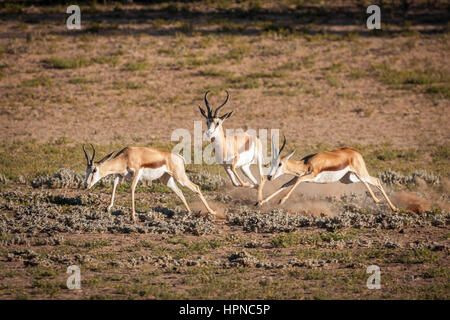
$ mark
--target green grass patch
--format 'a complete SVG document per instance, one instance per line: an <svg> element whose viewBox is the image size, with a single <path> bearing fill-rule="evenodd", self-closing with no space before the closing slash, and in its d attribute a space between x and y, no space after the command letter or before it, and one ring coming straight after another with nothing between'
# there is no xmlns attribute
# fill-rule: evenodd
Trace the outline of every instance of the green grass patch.
<svg viewBox="0 0 450 320"><path fill-rule="evenodd" d="M150 67L150 65L148 61L144 60L138 60L140 61L130 62L126 63L123 68L124 71L141 71L148 70Z"/></svg>
<svg viewBox="0 0 450 320"><path fill-rule="evenodd" d="M427 154L430 155L436 150L430 147L428 150L413 148L398 149L393 147L390 143L382 143L378 145L366 145L352 144L351 147L359 151L363 156L369 171L374 176L377 172L392 170L405 174L409 174L419 169L426 170L430 172L442 174L443 172L447 171L448 163L441 163L437 166L427 159Z"/></svg>
<svg viewBox="0 0 450 320"><path fill-rule="evenodd" d="M329 86L337 88L341 87L341 86L340 82L338 78L333 72L327 71L325 74L325 79Z"/></svg>
<svg viewBox="0 0 450 320"><path fill-rule="evenodd" d="M395 262L405 264L415 264L432 263L436 263L438 262L438 258L435 253L428 249L418 249L416 250L406 250L401 253L395 257L393 258L393 262Z"/></svg>
<svg viewBox="0 0 450 320"><path fill-rule="evenodd" d="M54 57L42 60L42 62L46 64L48 67L58 69L75 69L91 65L92 63L91 59L85 58L86 57L77 56L79 57L69 58L64 58Z"/></svg>
<svg viewBox="0 0 450 320"><path fill-rule="evenodd" d="M298 35L297 31L295 30L295 26L294 24L286 23L276 23L269 21L270 22L265 22L263 26L262 27L262 33L267 35L270 36L274 36L274 35L282 37L290 37Z"/></svg>
<svg viewBox="0 0 450 320"><path fill-rule="evenodd" d="M230 49L229 52L223 57L226 59L240 60L245 57L250 55L252 51L252 47L250 45L246 44L240 44L235 47Z"/></svg>
<svg viewBox="0 0 450 320"><path fill-rule="evenodd" d="M214 77L221 77L230 78L232 77L234 73L232 71L224 70L213 68L207 68L205 69L200 71L199 74L199 75L203 76Z"/></svg>
<svg viewBox="0 0 450 320"><path fill-rule="evenodd" d="M357 68L350 70L349 77L353 80L357 80L361 78L366 76L367 74L368 73L364 70Z"/></svg>
<svg viewBox="0 0 450 320"><path fill-rule="evenodd" d="M447 267L435 267L427 270L423 273L423 277L426 278L445 278L447 281L450 280L450 269Z"/></svg>
<svg viewBox="0 0 450 320"><path fill-rule="evenodd" d="M91 240L93 241L89 241L85 242L83 246L86 248L91 249L97 249L102 248L107 246L111 246L111 242L107 241L99 240Z"/></svg>
<svg viewBox="0 0 450 320"><path fill-rule="evenodd" d="M116 24L111 24L99 22L92 22L85 28L85 32L90 33L98 33L108 31L113 31L118 29L120 25Z"/></svg>
<svg viewBox="0 0 450 320"><path fill-rule="evenodd" d="M388 85L392 88L397 89L409 89L419 87L423 92L433 96L448 99L450 90L448 84L450 81L450 77L447 71L443 70L438 70L430 68L406 67L406 70L399 70L392 68L386 63L371 64L370 71L381 82Z"/></svg>
<svg viewBox="0 0 450 320"><path fill-rule="evenodd" d="M80 143L74 143L68 139L59 139L45 143L39 143L33 139L9 141L4 141L0 143L3 152L0 153L0 171L10 179L15 180L21 175L28 179L31 179L38 175L52 175L61 168L65 167L70 168L76 171L84 171L86 162L84 156ZM97 154L100 156L111 150L115 150L119 151L123 146L112 145L96 146Z"/></svg>
<svg viewBox="0 0 450 320"><path fill-rule="evenodd" d="M78 78L73 78L68 81L71 84L92 84L97 82L97 80L85 78L83 77L76 77Z"/></svg>
<svg viewBox="0 0 450 320"><path fill-rule="evenodd" d="M257 80L259 79L250 78L243 76L238 76L240 77L235 77L228 79L228 81L229 87L233 88L248 89L259 88L261 83Z"/></svg>
<svg viewBox="0 0 450 320"><path fill-rule="evenodd" d="M104 64L115 66L119 64L120 58L118 55L112 54L114 55L95 57L91 59L91 63Z"/></svg>
<svg viewBox="0 0 450 320"><path fill-rule="evenodd" d="M40 76L32 79L26 80L24 80L21 84L21 86L26 87L51 87L53 84L53 82L51 78L46 76Z"/></svg>
<svg viewBox="0 0 450 320"><path fill-rule="evenodd" d="M309 42L316 42L337 41L357 41L359 38L359 34L355 32L349 32L341 34L337 34L325 32L321 31L322 32L313 33L301 32L302 36Z"/></svg>
<svg viewBox="0 0 450 320"><path fill-rule="evenodd" d="M142 89L145 88L145 85L141 83L139 83L132 81L126 81L116 80L113 82L112 89L121 90L121 89L132 90Z"/></svg>
<svg viewBox="0 0 450 320"><path fill-rule="evenodd" d="M257 79L262 78L281 78L285 76L285 73L281 70L277 70L273 71L263 71L251 73L246 76L249 78L253 78Z"/></svg>
<svg viewBox="0 0 450 320"><path fill-rule="evenodd" d="M64 289L67 289L66 285L62 283L56 282L58 281L52 281L43 279L41 280L34 280L30 286L41 294L51 297L53 297L59 293Z"/></svg>
<svg viewBox="0 0 450 320"><path fill-rule="evenodd" d="M426 88L425 92L434 98L443 99L450 99L450 85L448 84L444 84L442 85L431 85Z"/></svg>
<svg viewBox="0 0 450 320"><path fill-rule="evenodd" d="M158 30L159 30L165 25L169 23L164 19L154 19L151 24L153 29Z"/></svg>
<svg viewBox="0 0 450 320"><path fill-rule="evenodd" d="M334 241L345 240L343 241L349 240L350 237L342 234L341 233L327 232L323 232L318 235L321 241L328 242Z"/></svg>
<svg viewBox="0 0 450 320"><path fill-rule="evenodd" d="M304 68L311 68L314 64L313 56L311 55L307 55L309 56L304 56L300 58L297 60L289 61L282 64L277 67L276 68L277 71L298 71L303 69Z"/></svg>
<svg viewBox="0 0 450 320"><path fill-rule="evenodd" d="M344 70L344 64L341 62L336 62L338 63L333 63L326 69L333 72L340 72Z"/></svg>
<svg viewBox="0 0 450 320"><path fill-rule="evenodd" d="M211 239L213 240L209 240L194 242L189 245L187 249L188 251L192 251L200 253L205 253L212 249L214 249L222 247L225 243L219 240Z"/></svg>
<svg viewBox="0 0 450 320"><path fill-rule="evenodd" d="M109 55L88 58L80 56L70 58L50 57L52 58L43 59L42 61L48 68L61 69L76 69L89 66L93 64L105 64L115 66L120 62L120 56L124 53L119 50Z"/></svg>
<svg viewBox="0 0 450 320"><path fill-rule="evenodd" d="M292 232L290 233L282 233L272 238L271 243L274 247L288 247L298 245L300 242L300 237L298 233Z"/></svg>
<svg viewBox="0 0 450 320"><path fill-rule="evenodd" d="M322 280L327 278L327 276L326 271L320 270L307 270L309 271L305 271L303 277L304 280Z"/></svg>
<svg viewBox="0 0 450 320"><path fill-rule="evenodd" d="M297 96L299 95L301 91L296 89L287 89L282 88L284 89L272 89L265 91L265 94L269 96Z"/></svg>

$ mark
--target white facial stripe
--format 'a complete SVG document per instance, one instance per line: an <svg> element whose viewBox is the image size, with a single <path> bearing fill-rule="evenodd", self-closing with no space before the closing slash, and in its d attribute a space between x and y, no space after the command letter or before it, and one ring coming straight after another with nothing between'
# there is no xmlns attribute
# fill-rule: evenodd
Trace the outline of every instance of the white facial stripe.
<svg viewBox="0 0 450 320"><path fill-rule="evenodd" d="M207 121L207 129L205 132L206 137L210 139L215 137L217 134L217 129L218 129L220 125L220 121L216 119L211 120L213 121ZM218 122L217 124L216 126L216 122Z"/></svg>
<svg viewBox="0 0 450 320"><path fill-rule="evenodd" d="M275 157L277 158L272 159L271 168L269 172L269 176L272 176L272 179L276 179L277 177L281 175L283 163L281 163L279 158L279 157ZM280 165L281 164L281 167Z"/></svg>
<svg viewBox="0 0 450 320"><path fill-rule="evenodd" d="M86 173L86 175L85 186L86 184L89 189L91 187L100 180L99 168L97 167L95 168L87 168Z"/></svg>
<svg viewBox="0 0 450 320"><path fill-rule="evenodd" d="M278 178L282 173L282 169L284 165L284 164L280 162L276 168L275 174L273 178L274 179Z"/></svg>

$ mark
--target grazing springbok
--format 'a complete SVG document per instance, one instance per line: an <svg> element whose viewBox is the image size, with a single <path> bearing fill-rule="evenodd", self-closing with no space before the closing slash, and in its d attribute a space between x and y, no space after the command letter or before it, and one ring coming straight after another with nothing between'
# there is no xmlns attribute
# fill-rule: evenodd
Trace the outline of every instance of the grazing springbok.
<svg viewBox="0 0 450 320"><path fill-rule="evenodd" d="M234 111L229 112L219 117L218 113L225 105L229 99L229 95L228 90L226 100L213 112L207 98L209 91L205 93L204 100L207 110L207 112L199 106L200 112L206 120L207 128L205 132L206 137L211 140L215 151L215 156L216 162L220 164L224 167L234 186L238 186L254 188L258 188L258 200L262 200L262 182L265 178L263 171L263 165L262 146L261 142L255 135L251 135L247 132L237 132L231 136L225 136L223 122L231 116ZM260 182L257 181L250 170L251 164L257 164L260 176ZM237 172L236 168L240 168L246 177L253 183L249 184L243 181Z"/></svg>
<svg viewBox="0 0 450 320"><path fill-rule="evenodd" d="M147 147L126 147L120 151L113 157L114 152L110 153L98 162L94 162L95 152L95 148L91 145L93 153L90 159L83 144L83 149L87 162L85 186L88 190L102 178L111 174L115 175L111 200L107 210L110 211L113 206L114 202L115 193L117 185L123 178L131 180L131 191L132 205L131 220L135 221L135 188L140 179L147 182L159 179L160 182L168 186L180 198L187 209L190 213L190 209L183 194L175 182L176 181L181 185L187 187L198 195L209 213L215 215L216 213L210 208L197 185L190 181L185 171L185 165L184 158L180 155L170 152Z"/></svg>
<svg viewBox="0 0 450 320"><path fill-rule="evenodd" d="M286 195L280 200L279 204L283 204L289 197L300 182L329 183L339 181L346 184L360 182L364 184L375 203L382 202L374 194L370 188L369 184L377 187L386 200L389 206L394 211L398 210L392 203L386 194L379 179L371 176L369 174L362 156L358 151L348 148L344 148L327 152L321 152L309 155L303 158L299 161L289 160L295 152L295 150L282 158L280 155L286 143L285 136L283 144L279 151L275 148L272 136L272 152L271 167L266 180L270 180L278 178L282 174L294 175L295 177L286 183L278 190L269 196L262 200L258 201L256 205L262 205L271 199L286 188L292 186Z"/></svg>

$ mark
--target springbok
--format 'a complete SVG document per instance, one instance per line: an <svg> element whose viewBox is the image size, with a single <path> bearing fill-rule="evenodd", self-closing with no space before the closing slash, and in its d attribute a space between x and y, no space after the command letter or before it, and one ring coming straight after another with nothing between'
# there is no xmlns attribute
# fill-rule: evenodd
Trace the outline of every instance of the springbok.
<svg viewBox="0 0 450 320"><path fill-rule="evenodd" d="M180 198L187 209L190 213L190 209L183 194L175 182L176 181L181 185L188 188L197 194L209 213L216 215L215 211L210 208L197 185L190 181L185 171L185 163L184 158L180 155L170 152L147 147L126 147L120 151L113 157L114 151L107 155L99 161L94 162L95 152L95 148L91 145L93 152L91 159L83 144L83 149L87 162L85 188L89 189L102 178L111 174L115 175L111 200L107 210L110 211L113 206L116 188L120 180L125 179L131 180L131 191L132 205L131 220L135 222L135 188L140 179L147 182L159 179L159 181L169 187Z"/></svg>
<svg viewBox="0 0 450 320"><path fill-rule="evenodd" d="M215 151L215 156L216 162L222 165L230 178L234 186L240 186L258 189L258 200L262 200L262 182L265 178L263 171L263 165L262 146L261 142L257 137L246 132L237 132L231 136L225 136L223 122L230 117L234 111L229 112L219 117L218 113L225 105L229 99L229 94L226 90L227 96L224 102L213 112L207 98L209 91L205 93L204 100L207 110L207 112L199 106L200 112L206 120L207 128L205 132L206 137L211 140ZM260 176L260 182L257 181L250 170L250 165L257 163ZM253 183L249 184L243 181L236 171L237 168L240 168L246 177Z"/></svg>
<svg viewBox="0 0 450 320"><path fill-rule="evenodd" d="M369 174L362 156L358 151L348 148L344 148L327 152L321 152L309 155L303 158L299 161L290 160L296 150L283 157L279 156L286 144L286 138L284 137L283 144L279 151L275 148L272 136L272 152L271 167L266 180L270 180L278 178L282 174L294 175L295 177L283 185L276 191L264 199L257 202L256 205L262 205L271 199L286 188L292 186L286 195L280 200L279 204L283 204L287 200L294 190L301 182L328 183L339 181L346 184L360 182L364 184L375 203L382 202L374 194L368 184L375 186L383 195L392 211L397 211L397 209L392 203L386 194L379 179L371 176Z"/></svg>

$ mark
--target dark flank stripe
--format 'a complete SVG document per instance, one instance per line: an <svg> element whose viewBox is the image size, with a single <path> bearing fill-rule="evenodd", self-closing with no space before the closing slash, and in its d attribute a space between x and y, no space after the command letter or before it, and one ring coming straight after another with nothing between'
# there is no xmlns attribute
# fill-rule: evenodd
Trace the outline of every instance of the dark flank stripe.
<svg viewBox="0 0 450 320"><path fill-rule="evenodd" d="M165 160L161 160L159 161L152 162L150 163L146 163L142 164L141 168L147 168L156 169L161 167L165 165L166 163L166 161Z"/></svg>
<svg viewBox="0 0 450 320"><path fill-rule="evenodd" d="M337 165L333 166L324 167L321 171L321 172L326 171L337 171L342 170L348 166L349 165L349 161L348 160L346 161L341 163Z"/></svg>
<svg viewBox="0 0 450 320"><path fill-rule="evenodd" d="M239 153L242 153L250 150L251 140L250 142L250 137L246 136L245 139L244 149L239 149ZM235 141L236 145L238 141L238 137L236 136L235 136Z"/></svg>
<svg viewBox="0 0 450 320"><path fill-rule="evenodd" d="M248 137L246 137L245 148L246 151L250 150L250 138Z"/></svg>

